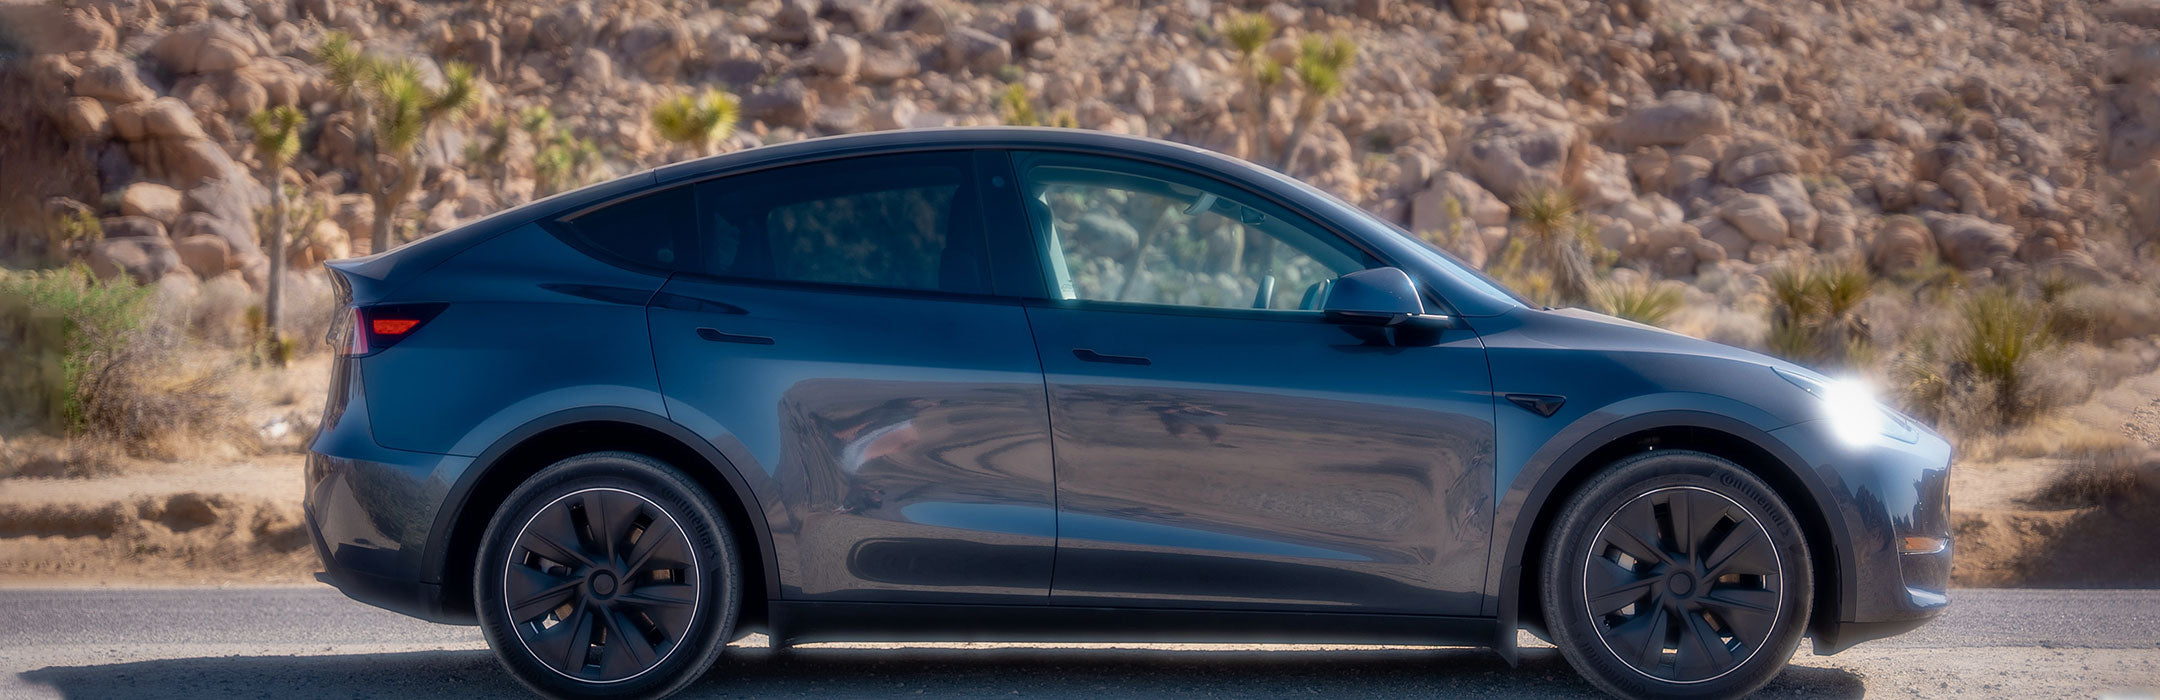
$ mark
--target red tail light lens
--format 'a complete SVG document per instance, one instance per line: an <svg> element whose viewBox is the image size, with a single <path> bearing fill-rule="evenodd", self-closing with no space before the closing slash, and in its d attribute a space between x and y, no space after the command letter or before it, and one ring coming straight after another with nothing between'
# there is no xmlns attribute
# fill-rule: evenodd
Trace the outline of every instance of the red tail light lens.
<svg viewBox="0 0 2160 700"><path fill-rule="evenodd" d="M353 307L349 329L334 329L333 333L344 332L347 336L342 353L347 356L362 356L381 351L412 335L444 309L445 304L397 304Z"/></svg>

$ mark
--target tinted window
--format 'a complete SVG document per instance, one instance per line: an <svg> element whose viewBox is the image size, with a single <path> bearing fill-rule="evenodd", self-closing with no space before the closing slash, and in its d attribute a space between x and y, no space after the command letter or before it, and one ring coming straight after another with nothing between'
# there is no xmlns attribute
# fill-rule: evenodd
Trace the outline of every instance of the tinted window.
<svg viewBox="0 0 2160 700"><path fill-rule="evenodd" d="M988 293L980 200L967 153L956 152L867 157L789 167L709 181L698 186L698 211L704 227L705 255L692 269L719 276L877 287L973 293Z"/></svg>
<svg viewBox="0 0 2160 700"><path fill-rule="evenodd" d="M692 192L687 187L678 187L613 204L577 215L556 225L556 230L577 245L623 261L654 268L675 269L683 261L690 259L695 241Z"/></svg>
<svg viewBox="0 0 2160 700"><path fill-rule="evenodd" d="M1029 153L1015 155L1028 203L1045 246L1052 287L1068 299L1245 309L1314 310L1325 282L1377 263L1326 230L1235 187L1189 173L1113 159Z"/></svg>

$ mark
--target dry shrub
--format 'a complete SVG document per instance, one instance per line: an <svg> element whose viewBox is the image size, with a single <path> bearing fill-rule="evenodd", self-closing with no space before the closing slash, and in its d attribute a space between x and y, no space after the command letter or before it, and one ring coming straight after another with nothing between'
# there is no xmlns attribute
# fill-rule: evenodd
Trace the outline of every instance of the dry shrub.
<svg viewBox="0 0 2160 700"><path fill-rule="evenodd" d="M334 289L326 276L318 274L289 275L285 289L281 314L281 333L292 342L294 350L301 355L326 349L324 339L330 325L340 310Z"/></svg>
<svg viewBox="0 0 2160 700"><path fill-rule="evenodd" d="M124 281L98 281L81 268L0 274L0 317L8 320L0 334L11 358L0 370L19 379L7 382L10 407L43 407L24 416L85 446L59 470L79 474L104 469L98 450L111 450L136 456L172 458L201 441L246 440L234 401L223 388L232 366L188 339L185 319L192 317L174 286L143 287Z"/></svg>
<svg viewBox="0 0 2160 700"><path fill-rule="evenodd" d="M247 348L251 337L248 331L250 308L260 315L260 302L258 297L238 275L228 274L203 281L199 292L188 306L189 329L205 341L226 348Z"/></svg>
<svg viewBox="0 0 2160 700"><path fill-rule="evenodd" d="M2049 482L2027 499L2028 505L2041 508L2078 508L2098 506L2116 510L2126 506L2150 501L2160 494L2160 452L2137 446L2122 446L2075 451L2069 455L2070 463Z"/></svg>
<svg viewBox="0 0 2160 700"><path fill-rule="evenodd" d="M2050 302L2049 329L2056 336L2105 346L2126 339L2140 339L2160 336L2160 290L2133 284L2118 284L2103 286L2077 286L2061 292Z"/></svg>

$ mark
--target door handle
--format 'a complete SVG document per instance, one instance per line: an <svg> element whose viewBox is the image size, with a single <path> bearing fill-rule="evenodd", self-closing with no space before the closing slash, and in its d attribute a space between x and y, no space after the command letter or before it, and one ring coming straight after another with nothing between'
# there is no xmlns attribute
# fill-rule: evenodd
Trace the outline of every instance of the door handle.
<svg viewBox="0 0 2160 700"><path fill-rule="evenodd" d="M707 341L762 345L772 345L776 343L772 337L726 333L710 327L701 327L695 330L699 337Z"/></svg>
<svg viewBox="0 0 2160 700"><path fill-rule="evenodd" d="M1090 349L1076 348L1072 352L1075 357L1083 361L1118 364L1137 365L1143 366L1152 364L1147 357L1135 356L1102 354Z"/></svg>

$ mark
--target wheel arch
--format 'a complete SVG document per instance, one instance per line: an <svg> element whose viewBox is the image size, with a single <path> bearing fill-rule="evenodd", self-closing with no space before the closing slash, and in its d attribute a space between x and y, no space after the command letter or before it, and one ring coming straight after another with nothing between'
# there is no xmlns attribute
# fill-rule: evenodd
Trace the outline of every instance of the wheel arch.
<svg viewBox="0 0 2160 700"><path fill-rule="evenodd" d="M504 435L482 452L451 487L443 509L438 513L424 563L423 579L441 581L442 609L451 616L472 618L471 567L454 564L473 560L489 520L510 492L536 472L563 458L593 451L620 450L644 454L681 467L713 496L730 526L744 559L746 580L763 583L746 586L739 629L754 629L762 625L767 601L777 596L778 584L772 539L753 491L728 459L698 435L661 416L632 408L594 407L565 410L536 419Z"/></svg>
<svg viewBox="0 0 2160 700"><path fill-rule="evenodd" d="M1518 511L1500 514L1510 523L1496 584L1500 638L1496 648L1512 662L1515 657L1515 630L1521 623L1542 624L1542 611L1536 606L1539 557L1534 556L1547 536L1548 526L1570 496L1602 467L1624 457L1659 448L1681 448L1709 453L1736 463L1767 482L1793 510L1807 540L1814 571L1814 609L1807 627L1817 634L1835 627L1847 591L1853 590L1853 563L1848 559L1850 538L1842 517L1835 517L1836 501L1798 455L1761 428L1730 417L1706 412L1678 410L1636 415L1611 422L1562 449L1550 448L1534 456L1516 483L1529 482Z"/></svg>

